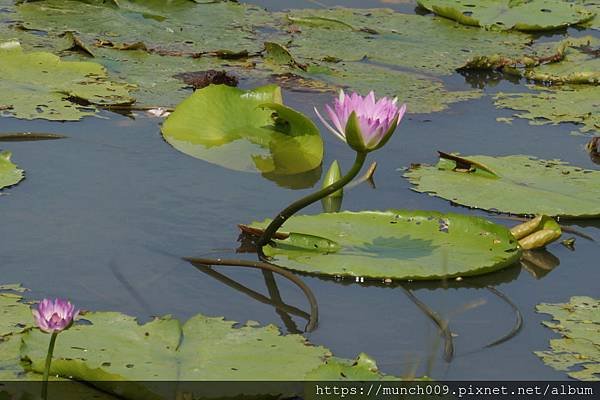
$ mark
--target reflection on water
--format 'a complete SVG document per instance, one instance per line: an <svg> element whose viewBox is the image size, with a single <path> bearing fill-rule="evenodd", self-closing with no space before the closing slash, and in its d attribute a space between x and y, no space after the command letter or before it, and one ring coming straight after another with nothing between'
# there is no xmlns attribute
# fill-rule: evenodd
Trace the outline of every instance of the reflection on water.
<svg viewBox="0 0 600 400"><path fill-rule="evenodd" d="M523 252L521 263L524 269L525 269L533 276L537 279L540 279L544 277L554 269L560 265L560 259L545 249L538 249L534 250L528 250Z"/></svg>

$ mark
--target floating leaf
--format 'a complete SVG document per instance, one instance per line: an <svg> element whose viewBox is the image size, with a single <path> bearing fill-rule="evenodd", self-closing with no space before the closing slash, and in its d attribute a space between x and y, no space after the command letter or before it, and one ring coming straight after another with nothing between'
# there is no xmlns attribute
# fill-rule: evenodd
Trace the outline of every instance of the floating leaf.
<svg viewBox="0 0 600 400"><path fill-rule="evenodd" d="M301 380L331 358L331 353L323 347L310 345L305 338L299 335L282 335L276 326L257 327L252 324L237 328L233 321L199 315L193 317L183 324L167 315L140 326L134 318L114 312L85 313L84 318L92 324L86 325L76 325L61 334L56 346L50 373L85 381L105 390L133 399L154 399L162 387L131 383L142 381L174 381L255 380L272 381L285 380L290 381ZM43 372L48 336L35 329L23 335L22 356L31 362L30 368L37 373ZM375 370L363 375L366 379L381 379L384 375ZM220 393L224 397L239 395L240 387L228 387L228 393ZM259 394L270 394L268 384ZM120 380L130 381L123 385ZM260 359L260 368L256 367Z"/></svg>
<svg viewBox="0 0 600 400"><path fill-rule="evenodd" d="M327 253L310 251L285 245L285 240L275 240L274 244L263 247L264 254L273 257L273 263L289 269L313 274L375 278L379 279L428 280L482 274L503 268L517 261L520 255L516 241L508 229L480 218L456 214L447 214L431 211L390 210L383 212L376 211L350 212L291 217L283 226L284 230L301 234L316 235L336 243L340 247L336 251ZM259 223L253 223L252 227L265 228L269 220Z"/></svg>
<svg viewBox="0 0 600 400"><path fill-rule="evenodd" d="M307 117L282 105L280 88L273 85L265 86L248 91L221 85L213 85L197 91L178 106L165 122L162 129L165 140L179 150L189 155L232 169L244 171L258 171L268 174L286 175L297 174L315 169L320 166L323 154L323 143L317 128Z"/></svg>
<svg viewBox="0 0 600 400"><path fill-rule="evenodd" d="M468 172L456 171L456 161L441 158L436 166L418 165L404 174L415 186L413 190L444 198L458 204L489 210L517 214L544 214L550 216L562 216L580 218L594 218L600 216L600 172L575 167L559 160L542 160L523 155L514 155L501 157L481 156L465 156L464 158L487 166L496 171L497 177L478 168Z"/></svg>
<svg viewBox="0 0 600 400"><path fill-rule="evenodd" d="M11 162L11 152L5 151L0 153L0 189L9 186L14 185L21 181L24 177L23 170L19 169L16 165Z"/></svg>
<svg viewBox="0 0 600 400"><path fill-rule="evenodd" d="M595 14L595 17L590 21L583 26L588 27L593 29L600 30L600 0L575 0L576 3L584 7Z"/></svg>
<svg viewBox="0 0 600 400"><path fill-rule="evenodd" d="M333 19L355 27L367 27L375 29L379 34L369 34L361 30L351 31L346 27L333 24L326 26L302 26L301 33L293 36L288 48L293 49L294 56L302 62L309 60L319 61L327 57L339 59L347 62L358 61L366 58L380 65L392 66L404 71L419 72L429 75L449 75L471 58L478 55L499 53L508 56L519 56L530 40L529 36L520 33L490 32L466 26L461 26L442 18L433 18L399 13L386 9L365 9L336 8L324 10L295 10L287 14L297 18L314 17Z"/></svg>
<svg viewBox="0 0 600 400"><path fill-rule="evenodd" d="M261 44L255 41L252 34L252 24L259 24L267 19L268 13L258 7L227 2L213 2L209 4L198 4L188 0L154 1L119 0L119 7L115 7L108 2L101 0L74 1L70 0L46 0L19 4L17 11L25 28L60 34L66 31L76 31L85 43L92 43L96 40L108 39L114 42L127 43L144 42L148 48L182 54L202 54L220 51L240 52L242 50L249 52L257 52L261 50Z"/></svg>
<svg viewBox="0 0 600 400"><path fill-rule="evenodd" d="M535 352L546 364L560 371L568 371L568 375L576 379L588 381L600 381L600 301L591 297L575 296L570 299L569 303L563 304L552 304L542 303L536 307L538 312L552 315L556 322L544 322L545 325L560 334L563 338L550 340L550 346L551 350ZM578 366L577 370L572 369Z"/></svg>
<svg viewBox="0 0 600 400"><path fill-rule="evenodd" d="M89 59L89 56L77 51L66 51L64 32L77 32L77 39L96 56L93 60L107 67L109 72L137 86L137 90L133 94L138 106L173 107L189 95L183 83L173 76L177 74L202 70L219 69L238 72L246 78L264 78L269 74L246 67L245 60L231 60L232 56L243 57L260 52L262 41L254 30L253 25L262 25L270 20L268 13L259 7L231 2L212 2L208 4L196 4L190 0L152 1L119 0L119 7L103 0L76 1L49 0L23 3L15 7L12 0L0 0L0 4L6 3L6 9L12 12L7 22L18 20L22 30L12 29L1 23L4 14L0 15L0 38L21 40L29 48L40 44L42 38L43 47L74 59Z"/></svg>
<svg viewBox="0 0 600 400"><path fill-rule="evenodd" d="M17 285L4 285L0 287L0 342L4 336L21 332L33 323L33 317L29 306L21 302L22 296L17 293L14 293L15 291L19 292L23 289Z"/></svg>
<svg viewBox="0 0 600 400"><path fill-rule="evenodd" d="M339 380L360 381L366 381L373 380L374 374L378 374L380 378L384 380L389 379L396 379L389 376L385 376L379 372L376 362L365 353L360 353L356 360L349 360L332 357L323 364L307 374L306 380L311 381L335 381Z"/></svg>
<svg viewBox="0 0 600 400"><path fill-rule="evenodd" d="M571 3L553 0L530 0L526 1L504 0L416 0L419 5L441 16L455 20L465 25L478 26L488 29L501 30L539 31L556 29L578 24L588 21L594 17L594 13L584 8Z"/></svg>
<svg viewBox="0 0 600 400"><path fill-rule="evenodd" d="M600 40L590 36L580 38L571 38L558 42L545 42L535 45L528 49L525 54L515 58L511 58L498 54L475 57L458 70L487 70L494 71L499 70L505 73L522 77L542 83L565 84L600 84L600 61L599 54Z"/></svg>
<svg viewBox="0 0 600 400"><path fill-rule="evenodd" d="M77 120L85 116L95 114L96 108L92 105L105 105L103 106L130 104L135 100L129 96L130 85L110 81L104 68L99 64L88 62L61 61L59 57L45 52L24 53L19 46L6 49L0 48L0 92L3 93L2 101L11 107L0 112L0 115L6 115L24 119ZM83 106L76 103L86 103L90 106Z"/></svg>
<svg viewBox="0 0 600 400"><path fill-rule="evenodd" d="M9 13L3 25L4 14L0 14L0 38L21 40L28 49L40 45L73 59L86 59L90 56L79 51L80 47L66 51L72 44L65 44L64 32L77 32L78 39L110 73L137 86L133 93L138 107L173 107L188 96L190 91L174 75L197 71L224 70L251 81L274 80L287 88L334 91L345 88L365 93L373 89L381 95L397 96L408 104L410 112L421 113L443 110L452 103L482 96L479 90L452 90L437 76L449 74L476 55L500 53L509 57L518 55L530 40L526 34L483 32L479 29L456 25L444 19L402 14L380 9L366 10L338 8L331 10L296 10L289 13L271 13L256 6L225 2L198 4L188 0L161 2L118 1L119 7L101 0L77 1L48 0L24 3L16 7L9 0L0 0ZM264 42L268 43L267 52L261 53ZM292 29L289 23L299 26L299 30Z"/></svg>
<svg viewBox="0 0 600 400"><path fill-rule="evenodd" d="M531 125L543 125L550 124L555 125L566 122L574 123L580 125L579 131L585 133L600 132L600 102L596 99L600 99L600 86L566 86L555 88L545 88L533 87L537 91L533 93L498 93L495 98L495 106L517 110L523 112L514 114L515 117L527 119Z"/></svg>
<svg viewBox="0 0 600 400"><path fill-rule="evenodd" d="M600 84L600 40L591 36L587 36L582 38L569 39L559 44L559 54L563 57L558 61L545 63L534 68L523 72L523 76L529 79L541 82L549 82L561 84L567 83L576 84Z"/></svg>
<svg viewBox="0 0 600 400"><path fill-rule="evenodd" d="M351 89L365 94L372 89L381 95L396 96L408 103L409 112L422 113L442 110L452 103L482 96L480 91L455 91L447 88L438 76L451 74L472 57L489 52L513 55L519 52L530 39L525 35L487 32L474 28L459 26L443 19L403 14L384 9L373 9L363 10L343 8L326 10L294 10L285 14L285 20L293 22L300 29L292 35L279 33L278 42L285 43L294 60L306 68L291 68L286 72L305 78L310 89L314 81L320 81L334 87Z"/></svg>

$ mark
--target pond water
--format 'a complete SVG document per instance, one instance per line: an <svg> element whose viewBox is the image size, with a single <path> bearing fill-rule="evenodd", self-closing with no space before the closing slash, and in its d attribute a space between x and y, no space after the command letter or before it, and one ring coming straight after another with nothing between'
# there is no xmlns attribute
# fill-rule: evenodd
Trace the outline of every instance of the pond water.
<svg viewBox="0 0 600 400"><path fill-rule="evenodd" d="M135 119L104 111L101 118L87 118L74 124L1 118L0 131L54 132L69 136L65 140L1 143L2 148L13 152L13 160L28 172L25 182L2 192L0 214L0 246L2 283L18 282L31 289L28 296L37 299L47 296L67 297L84 309L123 311L145 320L155 315L171 314L184 319L200 312L239 321L253 320L277 325L285 332L303 331L307 320L281 313L189 265L181 256L236 257L237 224L272 217L280 208L311 190L300 182L272 181L258 174L231 171L182 154L164 142L159 132L161 120L138 112ZM456 283L406 284L418 298L447 320L455 335L455 356L450 363L443 359L442 341L434 323L408 298L401 287L358 283L302 276L317 297L320 312L318 329L305 335L313 342L329 347L337 356L352 358L363 351L375 358L384 373L429 375L437 379L517 379L540 380L565 379L566 375L544 365L532 351L546 349L554 333L540 324L547 316L534 313L535 305L541 302L564 302L574 295L599 296L598 243L577 238L574 252L557 243L548 248L558 265L544 276L539 278L517 265L495 274ZM558 158L586 168L595 168L584 149L587 137L571 135L574 125L532 126L519 119L510 125L496 122L496 117L511 116L510 110L496 110L489 95L480 99L453 104L446 112L407 116L387 146L369 156L379 164L375 176L376 188L363 184L345 193L344 210L413 208L449 211L494 217L484 212L450 205L447 201L412 192L400 169L416 162L435 163L438 150L494 155L527 154L549 159ZM245 286L264 294L269 293L262 272L243 268L223 267L214 269ZM284 91L285 103L314 118L313 106L322 107L332 96ZM355 154L331 135L324 133L325 149L324 170L335 159L347 170ZM485 287L490 284L510 298L524 314L524 328L511 340L490 348L483 347L512 330L516 316L510 306ZM469 83L459 74L446 80L452 89L470 88L472 84L485 84L486 93L517 91L516 85L507 80ZM275 278L282 301L308 311L306 299L296 286L283 279ZM347 1L321 1L325 4L365 7L389 6L404 12L414 12L414 6L407 2ZM319 7L319 2L266 0L253 2L272 9ZM564 222L600 241L600 222ZM308 208L305 213L321 212L319 203ZM511 226L515 221L493 219Z"/></svg>

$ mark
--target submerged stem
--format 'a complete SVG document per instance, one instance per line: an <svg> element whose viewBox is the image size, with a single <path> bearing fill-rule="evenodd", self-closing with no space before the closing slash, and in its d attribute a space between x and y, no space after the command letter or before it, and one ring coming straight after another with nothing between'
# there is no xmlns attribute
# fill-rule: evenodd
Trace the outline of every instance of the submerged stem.
<svg viewBox="0 0 600 400"><path fill-rule="evenodd" d="M300 210L313 203L335 192L343 187L351 181L360 171L367 157L367 152L357 152L354 164L347 174L337 181L322 189L298 200L293 203L280 212L271 222L257 241L256 243L260 255L260 249L271 241L273 236L284 223L287 219Z"/></svg>
<svg viewBox="0 0 600 400"><path fill-rule="evenodd" d="M43 381L42 392L41 396L43 400L47 400L47 392L49 373L50 368L54 349L57 336L59 332L54 331L51 336L46 359L43 377Z"/></svg>

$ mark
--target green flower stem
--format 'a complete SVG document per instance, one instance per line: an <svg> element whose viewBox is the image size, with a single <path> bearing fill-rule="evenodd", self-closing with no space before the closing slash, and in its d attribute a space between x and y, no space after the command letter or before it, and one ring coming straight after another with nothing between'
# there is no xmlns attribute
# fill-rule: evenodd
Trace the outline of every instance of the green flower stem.
<svg viewBox="0 0 600 400"><path fill-rule="evenodd" d="M257 246L260 254L260 249L271 241L273 236L284 223L287 219L300 210L313 203L339 190L351 181L360 171L367 157L367 152L357 152L354 164L347 174L337 181L322 189L296 201L280 212L272 221L265 230L257 242Z"/></svg>
<svg viewBox="0 0 600 400"><path fill-rule="evenodd" d="M59 332L54 331L51 336L46 359L44 372L43 376L42 397L43 400L47 400L47 392L49 373L50 368L54 349L57 336Z"/></svg>

